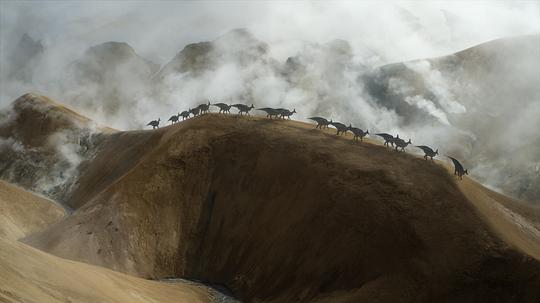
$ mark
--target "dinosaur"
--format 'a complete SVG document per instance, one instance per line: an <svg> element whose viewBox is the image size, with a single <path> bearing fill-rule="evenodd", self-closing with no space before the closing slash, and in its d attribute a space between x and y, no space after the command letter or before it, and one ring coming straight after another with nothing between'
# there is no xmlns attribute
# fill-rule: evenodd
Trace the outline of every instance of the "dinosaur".
<svg viewBox="0 0 540 303"><path fill-rule="evenodd" d="M171 121L171 124L176 124L174 123L178 122L180 114L178 112L178 115L175 115L171 116L169 120L167 121Z"/></svg>
<svg viewBox="0 0 540 303"><path fill-rule="evenodd" d="M460 162L456 159L452 157L448 156L447 157L451 159L453 163L455 168L454 175L458 175L461 181L463 175L468 175L468 173L467 169L464 169Z"/></svg>
<svg viewBox="0 0 540 303"><path fill-rule="evenodd" d="M295 112L296 114L296 110L294 108L293 111L291 111L287 109L283 109L280 114L281 118L285 119L286 116L288 119L292 119L290 118Z"/></svg>
<svg viewBox="0 0 540 303"><path fill-rule="evenodd" d="M274 117L279 118L280 113L279 112L278 110L271 108L260 108L256 110L258 110L266 112L267 115L266 116L267 118L271 118Z"/></svg>
<svg viewBox="0 0 540 303"><path fill-rule="evenodd" d="M395 145L395 150L398 151L399 151L398 148L401 148L401 151L405 151L404 148L411 144L411 139L410 139L406 142L402 139L399 138L399 134L393 141Z"/></svg>
<svg viewBox="0 0 540 303"><path fill-rule="evenodd" d="M231 105L230 105L223 103L215 103L217 104L212 104L212 105L220 108L219 113L230 113L230 111Z"/></svg>
<svg viewBox="0 0 540 303"><path fill-rule="evenodd" d="M194 117L198 116L200 114L200 110L199 107L195 107L197 108L189 109L190 114L193 114Z"/></svg>
<svg viewBox="0 0 540 303"><path fill-rule="evenodd" d="M148 126L152 126L153 128L154 129L159 128L160 118L157 119L159 120L154 120L149 122L147 125Z"/></svg>
<svg viewBox="0 0 540 303"><path fill-rule="evenodd" d="M244 113L248 115L249 115L249 111L254 108L253 103L249 108L247 105L241 104L235 104L231 106L234 107L238 109L239 111L239 115L242 115Z"/></svg>
<svg viewBox="0 0 540 303"><path fill-rule="evenodd" d="M423 150L425 154L424 157L426 161L429 156L433 162L433 156L434 158L437 154L438 156L438 149L435 151L433 151L430 147L422 145L420 146L415 146Z"/></svg>
<svg viewBox="0 0 540 303"><path fill-rule="evenodd" d="M394 148L394 142L395 138L391 135L386 133L377 133L379 134L374 134L384 139L385 140L384 144L385 146L389 146L390 143ZM399 135L396 137L399 138Z"/></svg>
<svg viewBox="0 0 540 303"><path fill-rule="evenodd" d="M274 110L277 112L277 116L278 118L282 118L282 115L286 109L284 108L278 108Z"/></svg>
<svg viewBox="0 0 540 303"><path fill-rule="evenodd" d="M350 126L347 126L341 123L337 122L330 121L329 124L333 126L337 129L337 131L336 135L342 135L346 133L350 128Z"/></svg>
<svg viewBox="0 0 540 303"><path fill-rule="evenodd" d="M198 107L200 111L200 114L204 114L209 112L210 103L209 100L207 104L200 104Z"/></svg>
<svg viewBox="0 0 540 303"><path fill-rule="evenodd" d="M365 137L368 133L369 135L369 130L366 130L365 133L362 129L354 127L349 127L350 131L353 133L354 137L353 136L353 141L358 141L358 138L360 138L360 141L363 141L363 137Z"/></svg>
<svg viewBox="0 0 540 303"><path fill-rule="evenodd" d="M187 111L183 111L183 112L179 114L182 118L182 120L188 119L190 115L190 111L189 110Z"/></svg>
<svg viewBox="0 0 540 303"><path fill-rule="evenodd" d="M325 119L326 118L318 117L311 117L307 119L309 119L314 121L318 123L317 124L316 128L328 128L328 126L330 123L331 122Z"/></svg>

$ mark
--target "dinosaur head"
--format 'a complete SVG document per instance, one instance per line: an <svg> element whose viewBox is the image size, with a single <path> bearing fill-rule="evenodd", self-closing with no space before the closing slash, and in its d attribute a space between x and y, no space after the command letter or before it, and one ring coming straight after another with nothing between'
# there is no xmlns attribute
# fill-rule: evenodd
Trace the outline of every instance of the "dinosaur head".
<svg viewBox="0 0 540 303"><path fill-rule="evenodd" d="M464 172L467 176L468 174L468 172L466 168L464 171Z"/></svg>
<svg viewBox="0 0 540 303"><path fill-rule="evenodd" d="M329 124L332 124L333 122L334 121L330 120Z"/></svg>
<svg viewBox="0 0 540 303"><path fill-rule="evenodd" d="M435 152L436 155L438 155L438 148Z"/></svg>
<svg viewBox="0 0 540 303"><path fill-rule="evenodd" d="M350 130L352 127L351 122L348 127Z"/></svg>
<svg viewBox="0 0 540 303"><path fill-rule="evenodd" d="M296 113L296 111L297 110L293 109L292 113Z"/></svg>
<svg viewBox="0 0 540 303"><path fill-rule="evenodd" d="M254 107L253 103L250 108L251 109L255 108Z"/></svg>
<svg viewBox="0 0 540 303"><path fill-rule="evenodd" d="M369 129L368 131L367 129L365 134L369 134Z"/></svg>
<svg viewBox="0 0 540 303"><path fill-rule="evenodd" d="M160 122L160 118L158 118L157 122Z"/></svg>
<svg viewBox="0 0 540 303"><path fill-rule="evenodd" d="M397 134L396 137L396 139L399 139L399 134Z"/></svg>
<svg viewBox="0 0 540 303"><path fill-rule="evenodd" d="M410 138L407 143L410 144L412 143Z"/></svg>

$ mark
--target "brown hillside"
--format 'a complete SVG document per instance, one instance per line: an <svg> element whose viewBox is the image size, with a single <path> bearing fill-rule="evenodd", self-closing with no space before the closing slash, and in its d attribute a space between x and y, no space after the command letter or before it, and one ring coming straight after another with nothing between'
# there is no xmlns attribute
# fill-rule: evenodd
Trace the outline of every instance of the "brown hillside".
<svg viewBox="0 0 540 303"><path fill-rule="evenodd" d="M128 302L151 303L163 302L196 303L210 302L207 292L192 286L167 284L149 281L115 272L94 266L66 260L44 253L14 240L14 236L42 229L47 225L53 224L63 215L63 211L50 201L34 195L19 188L4 182L0 183L0 302L24 302L57 303L74 302L89 303L102 302L121 303Z"/></svg>
<svg viewBox="0 0 540 303"><path fill-rule="evenodd" d="M48 226L61 220L65 213L63 208L46 199L27 192L15 186L0 180L0 238L4 238L14 240L24 237L36 232L44 230Z"/></svg>
<svg viewBox="0 0 540 303"><path fill-rule="evenodd" d="M24 146L33 147L42 147L47 145L47 140L51 134L61 131L77 129L85 127L90 127L92 123L89 119L62 105L44 96L28 93L15 100L12 105L13 107L11 112L5 112L4 122L0 128L0 137L11 137L20 141ZM100 131L109 132L115 131L109 128L99 128Z"/></svg>
<svg viewBox="0 0 540 303"><path fill-rule="evenodd" d="M59 201L66 201L79 175L85 175L85 160L92 158L101 144L103 139L116 131L106 127L101 127L89 119L60 104L55 102L44 96L28 93L18 98L8 107L0 110L0 178L4 180Z"/></svg>
<svg viewBox="0 0 540 303"><path fill-rule="evenodd" d="M213 114L154 131L118 133L88 166L96 165L93 173L80 179L76 205L82 205L73 215L42 233L26 239L34 246L62 257L82 261L149 278L172 277L188 277L226 285L247 302L536 302L540 297L539 237L532 225L524 227L509 219L504 209L489 211L489 203L499 203L498 197L485 192L473 193L482 187L470 181L458 183L442 166L402 153L396 153L378 145L353 143L299 122L273 121L255 117L221 116ZM100 177L100 168L109 167ZM509 227L499 227L499 221Z"/></svg>

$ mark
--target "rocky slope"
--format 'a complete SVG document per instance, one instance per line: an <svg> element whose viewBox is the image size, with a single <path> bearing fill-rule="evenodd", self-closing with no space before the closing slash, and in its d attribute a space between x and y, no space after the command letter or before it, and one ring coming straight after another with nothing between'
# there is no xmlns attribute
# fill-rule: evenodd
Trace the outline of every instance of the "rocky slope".
<svg viewBox="0 0 540 303"><path fill-rule="evenodd" d="M93 122L68 108L40 95L29 93L20 97L9 107L0 112L0 178L46 195L56 200L63 201L80 173L85 171L80 165L86 160L92 158L102 139L101 134L115 132L112 129L98 126Z"/></svg>

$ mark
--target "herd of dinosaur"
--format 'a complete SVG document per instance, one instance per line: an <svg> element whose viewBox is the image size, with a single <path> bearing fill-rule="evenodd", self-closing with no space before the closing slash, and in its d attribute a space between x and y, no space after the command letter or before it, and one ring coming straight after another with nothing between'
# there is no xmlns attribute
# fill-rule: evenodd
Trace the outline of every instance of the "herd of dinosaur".
<svg viewBox="0 0 540 303"><path fill-rule="evenodd" d="M174 124L180 121L180 116L184 120L210 112L210 106L214 106L219 108L219 113L230 114L231 107L237 108L239 116L245 115L249 115L249 112L254 108L253 103L250 107L244 104L236 104L230 105L223 103L218 103L212 104L208 102L169 117L169 121ZM336 135L340 136L350 131L353 135L353 141L362 141L365 136L369 134L368 130L365 131L350 124L348 126L342 123L336 122L320 117L312 117L307 118L317 123L316 128L321 129L327 129L331 124L337 131ZM410 138L407 142L398 136L400 135L393 136L387 133L378 133L374 135L384 138L384 145L390 147L394 148L396 152L404 151L407 146L412 143ZM266 117L272 119L290 119L291 116L297 112L294 108L293 111L283 108L270 108L269 107L256 109L266 113ZM468 171L461 164L456 158L446 156L451 159L455 167L454 174L461 179L463 175L468 175ZM438 149L434 151L433 149L425 145L418 146L424 153L424 159L428 160L428 156L433 162L433 158L439 154ZM160 119L151 121L147 125L154 129L159 128Z"/></svg>

